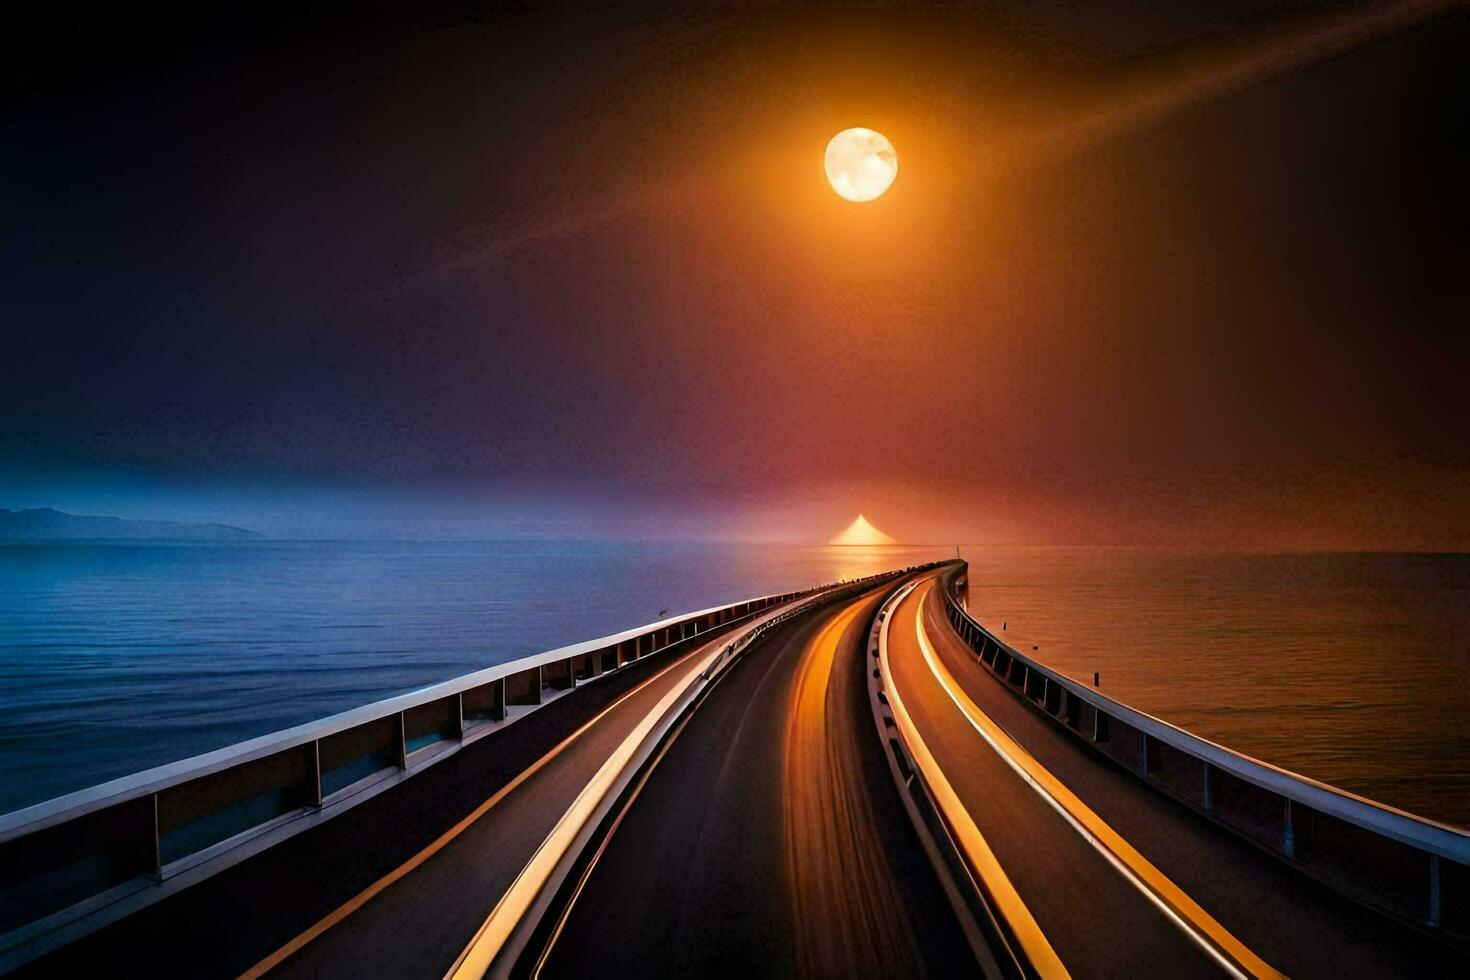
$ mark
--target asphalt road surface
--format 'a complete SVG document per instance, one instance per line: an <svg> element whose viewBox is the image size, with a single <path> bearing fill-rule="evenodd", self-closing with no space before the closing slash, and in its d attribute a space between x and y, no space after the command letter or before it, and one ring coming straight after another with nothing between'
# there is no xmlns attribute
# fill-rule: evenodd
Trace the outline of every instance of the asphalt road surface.
<svg viewBox="0 0 1470 980"><path fill-rule="evenodd" d="M1112 829L1132 846L1160 880L1173 884L1197 903L1206 918L1270 968L1297 977L1470 975L1470 961L1460 952L1329 891L1179 803L1149 789L1040 712L988 671L945 620L935 576L927 576L895 612L888 631L891 680L933 753L1061 962L1075 976L1169 976L1220 975L1222 971L1177 925L1008 764L956 705L965 699L1037 766L1056 779L1099 823L1099 832ZM920 625L938 669L928 662L916 627Z"/></svg>
<svg viewBox="0 0 1470 980"><path fill-rule="evenodd" d="M695 666L706 643L687 652L639 661L542 707L399 786L175 896L29 964L19 972L29 977L104 975L116 970L160 976L233 977L241 974L291 977L342 976L442 977L572 801L613 750L674 684ZM711 644L728 643L730 635L722 631Z"/></svg>
<svg viewBox="0 0 1470 980"><path fill-rule="evenodd" d="M977 975L977 963L902 806L869 710L866 637L888 586L793 617L731 664L674 735L607 836L558 928L542 970L544 976L862 976ZM991 674L946 622L934 573L926 573L889 618L884 687L924 750L1026 921L1025 935L1050 955L1054 974L1087 977L1286 975L1302 977L1470 976L1470 956L1333 893L1182 804L1147 788ZM442 977L575 798L640 721L699 665L703 643L689 654L638 664L581 703L557 700L412 781L137 915L29 965L21 974L47 977L103 974Z"/></svg>
<svg viewBox="0 0 1470 980"><path fill-rule="evenodd" d="M864 662L868 625L886 589L788 623L734 665L689 720L624 814L571 909L542 971L547 977L695 975L904 977L977 973L974 958L908 823L879 747L865 689Z"/></svg>
<svg viewBox="0 0 1470 980"><path fill-rule="evenodd" d="M309 940L267 973L271 977L294 978L357 976L442 977L569 806L611 753L669 690L697 667L704 645L664 668L607 709L504 793L464 830L399 879Z"/></svg>

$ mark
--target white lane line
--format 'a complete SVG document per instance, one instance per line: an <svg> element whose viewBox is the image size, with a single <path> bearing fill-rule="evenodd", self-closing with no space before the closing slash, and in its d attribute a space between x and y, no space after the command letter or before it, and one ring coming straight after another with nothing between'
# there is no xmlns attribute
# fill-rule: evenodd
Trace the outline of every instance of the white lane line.
<svg viewBox="0 0 1470 980"><path fill-rule="evenodd" d="M996 753L1071 826L1128 881L1186 935L1193 942L1219 964L1230 976L1243 980L1251 976L1228 957L1205 935L1199 931L1165 902L1042 785L992 735L970 712L946 679L923 627L921 598L915 616L916 637L931 673L959 711Z"/></svg>

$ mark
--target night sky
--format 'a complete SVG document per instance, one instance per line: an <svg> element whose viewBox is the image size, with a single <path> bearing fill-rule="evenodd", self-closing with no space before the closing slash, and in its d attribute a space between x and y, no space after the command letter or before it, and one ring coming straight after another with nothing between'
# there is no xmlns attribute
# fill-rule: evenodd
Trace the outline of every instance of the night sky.
<svg viewBox="0 0 1470 980"><path fill-rule="evenodd" d="M899 540L1400 549L1470 547L1469 154L1470 11L1262 3L1110 10L1090 3L986 4L935 11L775 7L735 12L487 13L469 4L416 11L323 5L222 4L11 22L5 41L0 162L0 504L146 517L222 520L280 534L499 533L824 539L862 512ZM890 193L866 206L838 200L821 174L826 139L854 124L884 131L898 148L900 174Z"/></svg>

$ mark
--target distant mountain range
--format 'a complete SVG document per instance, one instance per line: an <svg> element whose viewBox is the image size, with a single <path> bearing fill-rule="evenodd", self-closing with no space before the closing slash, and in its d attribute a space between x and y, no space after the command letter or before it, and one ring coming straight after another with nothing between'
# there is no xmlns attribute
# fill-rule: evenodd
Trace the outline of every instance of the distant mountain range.
<svg viewBox="0 0 1470 980"><path fill-rule="evenodd" d="M43 508L12 510L0 508L0 541L115 540L238 541L253 540L262 537L255 532L223 524L194 524L170 521L124 519L110 516L85 516L69 514L48 507Z"/></svg>

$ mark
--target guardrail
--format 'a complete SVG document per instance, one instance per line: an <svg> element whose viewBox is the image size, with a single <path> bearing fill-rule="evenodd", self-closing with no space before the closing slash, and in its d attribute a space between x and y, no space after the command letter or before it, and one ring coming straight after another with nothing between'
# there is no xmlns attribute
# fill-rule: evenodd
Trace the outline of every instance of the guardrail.
<svg viewBox="0 0 1470 980"><path fill-rule="evenodd" d="M944 779L926 748L917 750L916 742L922 742L890 680L887 646L892 614L917 585L916 581L894 587L873 617L867 643L870 668L866 673L870 709L893 783L923 850L934 869L982 975L989 980L1022 980L1039 974L1026 957L1021 938L1002 913L1004 905L987 875L984 862L971 862L974 847L966 848L959 835L963 815L947 809L944 800L956 800L951 791L940 799L934 778ZM978 834L965 839L972 846Z"/></svg>
<svg viewBox="0 0 1470 980"><path fill-rule="evenodd" d="M853 579L789 603L787 607L754 621L707 658L701 670L667 695L668 711L651 713L640 742L595 805L578 816L577 826L544 846L558 849L554 860L534 874L529 867L511 887L525 890L523 900L503 896L477 935L446 975L453 980L464 978L499 978L538 975L602 846L635 797L638 786L689 715L696 711L721 674L770 632L796 617L914 572L935 568L936 562ZM492 928L494 918L517 908L525 908L512 925Z"/></svg>
<svg viewBox="0 0 1470 980"><path fill-rule="evenodd" d="M1163 790L1344 894L1462 942L1470 936L1470 833L1390 807L1231 750L1112 699L1092 687L1057 672L1003 642L970 615L960 594L967 592L967 566L961 564L941 574L941 590L950 624L985 666L1033 704L1151 786Z"/></svg>
<svg viewBox="0 0 1470 980"><path fill-rule="evenodd" d="M206 877L376 795L585 682L778 605L837 588L837 583L714 607L498 665L322 719L115 780L0 816L0 972Z"/></svg>

